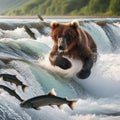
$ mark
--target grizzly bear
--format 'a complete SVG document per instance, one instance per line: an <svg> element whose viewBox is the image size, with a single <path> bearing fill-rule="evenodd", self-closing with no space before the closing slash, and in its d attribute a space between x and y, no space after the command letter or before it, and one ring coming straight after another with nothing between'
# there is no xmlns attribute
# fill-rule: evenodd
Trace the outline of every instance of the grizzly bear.
<svg viewBox="0 0 120 120"><path fill-rule="evenodd" d="M97 47L94 41L90 35L85 31L81 29L78 22L77 21L73 21L69 23L59 23L55 21L54 21L50 23L51 29L51 37L54 43L54 44L50 53L49 59L52 65L60 67L60 68L65 70L71 68L72 64L66 57L74 59L81 60L83 64L82 69L77 73L77 77L83 79L87 78L90 75L93 64L96 61L97 57Z"/></svg>

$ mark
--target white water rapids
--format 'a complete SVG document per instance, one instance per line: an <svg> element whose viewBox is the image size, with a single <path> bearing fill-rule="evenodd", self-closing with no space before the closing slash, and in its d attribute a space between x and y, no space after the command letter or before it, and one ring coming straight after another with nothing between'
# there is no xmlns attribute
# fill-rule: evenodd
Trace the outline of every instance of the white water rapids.
<svg viewBox="0 0 120 120"><path fill-rule="evenodd" d="M12 89L16 89L17 94L22 98L26 100L27 99L39 95L46 94L53 88L55 89L58 96L65 97L67 96L68 99L77 99L78 101L75 106L73 111L69 109L68 105L63 105L63 109L59 110L57 107L53 108L49 107L50 106L41 107L41 110L27 109L19 107L20 101L6 92L0 88L0 120L63 120L61 119L68 120L120 120L120 33L120 28L118 23L108 23L104 26L99 26L94 22L88 21L90 22L84 22L80 25L84 30L88 31L95 41L98 47L98 57L97 61L93 67L90 77L84 80L81 80L76 77L74 73L76 69L75 66L72 70L64 71L60 70L59 68L55 68L50 65L48 58L49 53L52 47L53 43L50 36L50 28L45 26L42 32L35 28L30 28L35 34L37 40L33 40L25 31L23 27L18 27L14 29L7 29L9 30L0 29L0 73L4 73L15 74L22 81L30 87L24 93L19 86L17 90L15 86L3 81L0 77L0 83L7 86ZM10 60L5 63L5 59ZM8 21L9 24L12 25L12 23ZM43 33L49 33L47 35ZM28 24L30 22L28 19Z"/></svg>

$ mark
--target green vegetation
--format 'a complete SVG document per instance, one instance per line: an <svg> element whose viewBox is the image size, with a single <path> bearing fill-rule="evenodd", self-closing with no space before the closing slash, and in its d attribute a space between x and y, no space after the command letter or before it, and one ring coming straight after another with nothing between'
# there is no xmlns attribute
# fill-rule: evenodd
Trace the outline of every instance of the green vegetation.
<svg viewBox="0 0 120 120"><path fill-rule="evenodd" d="M6 15L34 15L38 14L43 15L107 15L111 16L115 15L119 16L120 14L120 0L33 0L26 2L23 6L18 9L11 10L4 13Z"/></svg>
<svg viewBox="0 0 120 120"><path fill-rule="evenodd" d="M113 14L120 15L120 0L111 0L110 3L109 10L110 14L115 15Z"/></svg>

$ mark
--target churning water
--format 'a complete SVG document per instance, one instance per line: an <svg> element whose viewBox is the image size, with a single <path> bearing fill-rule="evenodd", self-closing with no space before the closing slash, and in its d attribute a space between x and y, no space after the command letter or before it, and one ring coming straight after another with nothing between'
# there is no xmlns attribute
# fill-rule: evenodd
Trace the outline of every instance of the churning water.
<svg viewBox="0 0 120 120"><path fill-rule="evenodd" d="M50 34L49 21L48 23L32 21L33 20L27 20L27 22L17 20L16 22L11 20L12 21L5 20L0 22L0 73L5 73L17 75L18 78L25 84L29 86L24 93L21 89L21 87L16 88L16 86L3 81L0 77L0 83L7 86L12 89L16 89L18 95L25 100L32 97L40 95L46 94L53 88L54 88L58 96L65 97L69 99L76 99L78 100L73 111L66 105L63 105L63 109L59 111L58 107L52 108L48 106L43 107L39 110L21 108L19 105L20 101L15 98L16 97L11 96L6 92L0 88L0 120L64 120L119 120L120 118L120 27L119 23L109 22L108 23L106 18L106 23L103 25L99 25L94 21L89 20L86 22L80 22L80 26L85 30L92 36L96 43L98 48L98 57L97 61L93 67L90 77L84 80L78 79L75 75L76 67L69 70L61 70L60 68L51 66L48 59L49 53L52 47L53 43L51 39ZM29 26L31 30L35 33L37 40L33 40L26 32L23 26L25 25ZM77 67L78 61L74 61Z"/></svg>

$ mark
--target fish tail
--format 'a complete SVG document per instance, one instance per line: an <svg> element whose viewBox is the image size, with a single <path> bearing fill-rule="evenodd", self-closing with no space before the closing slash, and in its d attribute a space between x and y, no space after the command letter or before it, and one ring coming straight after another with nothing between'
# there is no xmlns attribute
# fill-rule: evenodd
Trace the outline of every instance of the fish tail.
<svg viewBox="0 0 120 120"><path fill-rule="evenodd" d="M25 85L22 85L22 89L24 93L25 91L25 89L29 86Z"/></svg>
<svg viewBox="0 0 120 120"><path fill-rule="evenodd" d="M32 38L36 40L35 34L34 33L32 37L34 37Z"/></svg>
<svg viewBox="0 0 120 120"><path fill-rule="evenodd" d="M21 101L20 106L23 107L24 107L24 101L25 100Z"/></svg>
<svg viewBox="0 0 120 120"><path fill-rule="evenodd" d="M69 106L73 111L74 107L75 103L76 105L77 100L72 100L74 101L70 101L68 105L69 105Z"/></svg>

